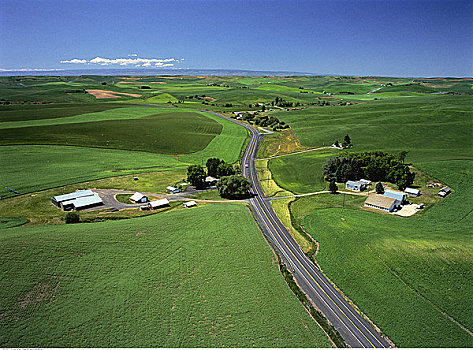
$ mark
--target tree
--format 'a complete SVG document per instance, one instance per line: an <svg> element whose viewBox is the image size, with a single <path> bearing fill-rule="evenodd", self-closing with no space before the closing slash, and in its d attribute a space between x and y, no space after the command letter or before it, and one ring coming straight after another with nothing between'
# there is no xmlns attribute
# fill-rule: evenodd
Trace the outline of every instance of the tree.
<svg viewBox="0 0 473 350"><path fill-rule="evenodd" d="M210 176L217 177L217 169L219 165L223 163L223 161L217 158L209 158L206 163L207 171L208 175Z"/></svg>
<svg viewBox="0 0 473 350"><path fill-rule="evenodd" d="M348 134L344 137L344 141L342 143L343 148L348 148L351 144L351 140Z"/></svg>
<svg viewBox="0 0 473 350"><path fill-rule="evenodd" d="M330 181L329 185L329 189L330 193L335 194L336 194L338 190L338 186L336 185L335 181L331 180L333 181Z"/></svg>
<svg viewBox="0 0 473 350"><path fill-rule="evenodd" d="M250 182L245 178L241 176L237 175L231 175L221 178L217 183L217 188L220 196L224 198L233 199L239 199L248 198L250 194L249 190L250 188Z"/></svg>
<svg viewBox="0 0 473 350"><path fill-rule="evenodd" d="M222 163L218 165L216 174L218 178L226 176L235 175L235 171L232 165L224 162L222 162Z"/></svg>
<svg viewBox="0 0 473 350"><path fill-rule="evenodd" d="M202 189L205 188L206 184L205 180L206 176L206 174L204 168L200 165L192 165L188 167L187 172L187 182L194 186L198 189Z"/></svg>
<svg viewBox="0 0 473 350"><path fill-rule="evenodd" d="M340 145L339 146L339 142L337 139L334 143L335 147L339 147Z"/></svg>
<svg viewBox="0 0 473 350"><path fill-rule="evenodd" d="M67 224L74 223L79 223L80 221L80 217L78 213L74 212L68 212L66 215L65 219L65 223Z"/></svg>
<svg viewBox="0 0 473 350"><path fill-rule="evenodd" d="M381 182L377 182L375 187L376 193L380 194L384 194L384 187Z"/></svg>
<svg viewBox="0 0 473 350"><path fill-rule="evenodd" d="M261 107L261 111L264 112L266 108L265 105L262 105Z"/></svg>
<svg viewBox="0 0 473 350"><path fill-rule="evenodd" d="M408 151L400 151L398 155L398 158L401 163L404 163L405 161L405 159L408 153Z"/></svg>

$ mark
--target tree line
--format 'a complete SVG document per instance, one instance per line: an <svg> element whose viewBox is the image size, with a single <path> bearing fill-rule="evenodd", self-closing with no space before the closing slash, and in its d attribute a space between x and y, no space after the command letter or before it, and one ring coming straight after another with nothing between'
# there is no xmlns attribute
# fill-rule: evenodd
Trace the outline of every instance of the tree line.
<svg viewBox="0 0 473 350"><path fill-rule="evenodd" d="M413 183L415 177L415 173L411 172L408 164L405 164L405 159L408 151L401 151L398 155L380 151L369 151L371 152L353 153L345 152L338 156L328 159L322 167L323 174L327 181L345 182L349 180L357 180L364 178L374 181L385 181L395 183L401 191Z"/></svg>

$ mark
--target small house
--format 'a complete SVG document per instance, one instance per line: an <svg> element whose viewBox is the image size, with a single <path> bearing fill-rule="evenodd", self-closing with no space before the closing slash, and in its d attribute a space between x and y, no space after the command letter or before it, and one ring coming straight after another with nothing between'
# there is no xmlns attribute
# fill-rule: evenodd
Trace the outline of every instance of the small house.
<svg viewBox="0 0 473 350"><path fill-rule="evenodd" d="M438 196L442 197L443 198L447 196L451 191L451 189L447 186L444 187L439 191Z"/></svg>
<svg viewBox="0 0 473 350"><path fill-rule="evenodd" d="M352 181L350 180L346 182L346 189L359 192L365 189L366 185L365 184L360 182L361 181Z"/></svg>
<svg viewBox="0 0 473 350"><path fill-rule="evenodd" d="M403 192L386 189L384 193L385 198L386 197L393 198L397 200L401 203L407 201L407 194Z"/></svg>
<svg viewBox="0 0 473 350"><path fill-rule="evenodd" d="M207 176L205 179L205 183L206 182L208 186L215 186L218 180L217 178L211 176Z"/></svg>
<svg viewBox="0 0 473 350"><path fill-rule="evenodd" d="M149 207L150 205L151 209L156 209L164 207L169 206L169 202L168 199L164 198L162 199L156 200L149 202Z"/></svg>
<svg viewBox="0 0 473 350"><path fill-rule="evenodd" d="M166 189L167 192L170 193L175 194L180 192L181 191L177 188L172 186L168 186Z"/></svg>
<svg viewBox="0 0 473 350"><path fill-rule="evenodd" d="M371 186L372 182L369 180L364 179L360 179L359 182L365 185L365 188L367 188Z"/></svg>
<svg viewBox="0 0 473 350"><path fill-rule="evenodd" d="M134 194L129 198L132 202L137 203L144 203L148 202L148 197L141 193L137 192Z"/></svg>
<svg viewBox="0 0 473 350"><path fill-rule="evenodd" d="M413 196L419 196L421 194L420 191L420 190L407 187L404 191L406 194Z"/></svg>
<svg viewBox="0 0 473 350"><path fill-rule="evenodd" d="M400 206L400 202L396 199L394 198L386 197L382 195L372 194L374 195L369 195L364 204L365 207L368 207L388 212L392 212L392 211Z"/></svg>
<svg viewBox="0 0 473 350"><path fill-rule="evenodd" d="M186 202L182 205L186 208L189 208L195 206L196 206L197 203L194 201L187 201L189 202Z"/></svg>

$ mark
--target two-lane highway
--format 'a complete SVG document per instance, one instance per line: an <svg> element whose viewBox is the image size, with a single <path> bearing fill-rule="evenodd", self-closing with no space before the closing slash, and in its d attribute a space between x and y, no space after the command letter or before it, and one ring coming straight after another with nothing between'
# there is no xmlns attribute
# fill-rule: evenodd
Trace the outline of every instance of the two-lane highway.
<svg viewBox="0 0 473 350"><path fill-rule="evenodd" d="M310 259L306 256L274 212L270 201L266 199L258 180L254 163L260 142L263 137L255 128L219 114L211 112L213 114L245 127L250 133L251 137L241 163L242 174L252 182L252 191L253 197L249 200L251 208L257 220L263 229L265 234L277 250L297 281L302 290L307 294L317 307L338 331L349 346L358 348L362 347L381 348L390 347L388 342L345 300Z"/></svg>

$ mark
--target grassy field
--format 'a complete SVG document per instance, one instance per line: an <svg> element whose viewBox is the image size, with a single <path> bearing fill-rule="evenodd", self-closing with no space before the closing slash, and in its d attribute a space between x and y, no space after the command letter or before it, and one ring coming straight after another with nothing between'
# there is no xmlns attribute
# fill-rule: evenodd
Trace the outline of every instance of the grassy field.
<svg viewBox="0 0 473 350"><path fill-rule="evenodd" d="M167 155L106 149L78 147L39 145L25 145L21 146L1 146L0 161L2 168L0 175L0 196L10 196L15 194L4 188L6 186L21 193L26 193L68 184L83 182L89 180L135 173L164 170L172 168L185 168L186 165Z"/></svg>
<svg viewBox="0 0 473 350"><path fill-rule="evenodd" d="M299 303L280 276L274 257L268 249L246 206L231 204L221 204L114 222L1 229L2 256L0 344L5 347L284 347L330 347L331 343Z"/></svg>
<svg viewBox="0 0 473 350"><path fill-rule="evenodd" d="M409 154L407 160L411 162L421 161L425 159L444 159L448 158L463 159L471 159L472 152L471 133L473 122L471 115L473 111L473 96L440 96L431 96L392 100L374 101L369 103L350 106L328 107L315 107L300 111L280 112L274 114L279 118L289 123L303 145L313 147L330 145L336 140L343 141L343 137L348 133L354 146L353 150L358 151L378 149L393 152L408 150Z"/></svg>

